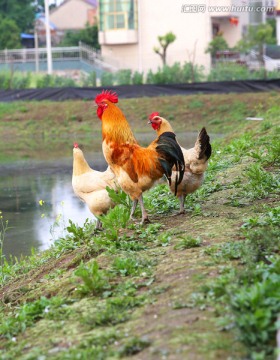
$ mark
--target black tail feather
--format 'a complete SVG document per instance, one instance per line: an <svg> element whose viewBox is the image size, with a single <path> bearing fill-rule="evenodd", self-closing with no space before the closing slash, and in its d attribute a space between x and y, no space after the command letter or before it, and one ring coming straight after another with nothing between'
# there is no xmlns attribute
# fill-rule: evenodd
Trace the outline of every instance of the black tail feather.
<svg viewBox="0 0 280 360"><path fill-rule="evenodd" d="M177 141L174 133L170 132L166 132L162 134L158 138L156 150L160 156L159 160L164 170L166 176L170 186L171 182L172 169L174 165L176 170L178 172L176 176L175 183L175 196L177 193L177 187L181 182L183 178L185 169L185 165L184 158L181 148Z"/></svg>
<svg viewBox="0 0 280 360"><path fill-rule="evenodd" d="M203 127L198 136L198 137L200 144L200 151L198 159L203 159L205 156L207 161L210 157L212 152L212 148L210 142L210 138L206 131L205 127Z"/></svg>

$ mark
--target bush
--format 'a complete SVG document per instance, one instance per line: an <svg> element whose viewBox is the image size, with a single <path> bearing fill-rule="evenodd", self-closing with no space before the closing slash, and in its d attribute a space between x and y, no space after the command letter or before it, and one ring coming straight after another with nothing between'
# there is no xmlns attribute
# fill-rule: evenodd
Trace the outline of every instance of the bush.
<svg viewBox="0 0 280 360"><path fill-rule="evenodd" d="M185 62L182 69L182 79L184 79L183 83L184 82L199 82L203 81L205 76L204 74L204 70L203 66L196 65L189 62Z"/></svg>
<svg viewBox="0 0 280 360"><path fill-rule="evenodd" d="M80 80L82 88L83 87L96 87L97 85L97 79L96 72L94 71L87 75L83 73Z"/></svg>
<svg viewBox="0 0 280 360"><path fill-rule="evenodd" d="M233 63L219 63L214 67L212 68L210 73L208 76L208 81L223 81L240 80L249 79L250 77L250 72L247 67Z"/></svg>
<svg viewBox="0 0 280 360"><path fill-rule="evenodd" d="M250 71L246 66L233 63L218 63L212 68L210 73L208 76L208 81L217 81L250 80L256 79L275 78L279 78L279 72L275 71L265 73L265 69L261 69L256 71Z"/></svg>
<svg viewBox="0 0 280 360"><path fill-rule="evenodd" d="M136 72L133 73L132 78L132 84L137 85L142 85L144 81L144 74L136 71Z"/></svg>
<svg viewBox="0 0 280 360"><path fill-rule="evenodd" d="M77 86L76 82L72 79L70 78L66 78L59 76L51 75L47 74L42 77L37 79L36 87L38 88L57 87L68 87Z"/></svg>
<svg viewBox="0 0 280 360"><path fill-rule="evenodd" d="M123 70L119 70L116 74L116 79L117 85L127 85L131 84L131 79L132 73L130 69L121 69Z"/></svg>
<svg viewBox="0 0 280 360"><path fill-rule="evenodd" d="M25 89L30 88L31 82L31 75L32 74L28 73L26 75L18 73L15 73L12 80L12 88L15 89Z"/></svg>
<svg viewBox="0 0 280 360"><path fill-rule="evenodd" d="M204 78L203 71L203 67L195 65L187 61L182 67L178 62L170 66L166 65L161 68L158 68L157 72L154 73L150 70L147 75L146 82L152 84L162 84L183 83L188 83L193 81L200 81Z"/></svg>
<svg viewBox="0 0 280 360"><path fill-rule="evenodd" d="M1 73L0 71L0 89L1 89L5 90L10 89L11 83L11 76L9 72L2 71Z"/></svg>
<svg viewBox="0 0 280 360"><path fill-rule="evenodd" d="M20 89L29 88L31 83L31 73L25 74L18 72L7 71L3 71L1 72L0 73L0 89L6 90L13 89Z"/></svg>
<svg viewBox="0 0 280 360"><path fill-rule="evenodd" d="M107 87L105 86L110 86L114 85L114 74L109 72L103 72L101 76L101 86Z"/></svg>

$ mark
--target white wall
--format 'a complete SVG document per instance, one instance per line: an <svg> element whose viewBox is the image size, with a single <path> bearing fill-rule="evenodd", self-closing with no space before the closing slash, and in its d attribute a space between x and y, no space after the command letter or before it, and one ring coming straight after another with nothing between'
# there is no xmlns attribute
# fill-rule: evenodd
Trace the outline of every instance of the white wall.
<svg viewBox="0 0 280 360"><path fill-rule="evenodd" d="M195 63L204 66L207 72L210 68L211 62L209 54L205 54L205 50L212 39L212 21L213 13L207 12L209 2L213 3L222 4L218 1L210 0L201 0L199 3L206 5L205 12L182 12L182 5L194 4L198 4L198 1L178 0L139 0L138 13L139 18L138 43L129 45L102 45L102 54L109 62L113 61L122 68L127 67L135 70L147 72L150 69L155 70L162 65L161 59L152 49L158 45L157 37L171 31L176 35L176 40L167 48L167 64L171 65L175 62L183 63L190 60L191 54L196 50ZM241 37L243 24L247 16L241 15L238 26L230 25L228 14L220 14L219 21L221 22L224 35L230 46L234 46ZM230 0L226 1L230 4Z"/></svg>

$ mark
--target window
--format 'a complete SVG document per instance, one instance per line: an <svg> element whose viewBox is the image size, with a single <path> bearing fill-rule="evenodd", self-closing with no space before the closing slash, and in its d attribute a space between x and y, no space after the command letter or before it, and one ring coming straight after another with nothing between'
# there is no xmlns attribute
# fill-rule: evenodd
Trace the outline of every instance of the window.
<svg viewBox="0 0 280 360"><path fill-rule="evenodd" d="M99 0L100 16L100 30L103 31L109 30L128 29L137 29L137 17L136 10L137 6L135 5L136 0Z"/></svg>
<svg viewBox="0 0 280 360"><path fill-rule="evenodd" d="M250 11L249 16L249 21L251 25L257 25L261 23L262 23L263 17L263 5L264 1L253 1L251 0L249 4L250 8L254 11Z"/></svg>

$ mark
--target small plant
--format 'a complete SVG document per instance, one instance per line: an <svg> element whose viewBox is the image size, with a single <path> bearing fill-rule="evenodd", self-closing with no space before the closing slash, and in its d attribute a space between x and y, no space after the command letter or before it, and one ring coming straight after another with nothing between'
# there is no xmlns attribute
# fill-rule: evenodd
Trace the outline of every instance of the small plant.
<svg viewBox="0 0 280 360"><path fill-rule="evenodd" d="M125 343L122 347L119 352L121 357L133 356L133 355L137 354L143 350L151 345L151 342L148 340L143 338L133 337Z"/></svg>
<svg viewBox="0 0 280 360"><path fill-rule="evenodd" d="M172 195L167 185L163 184L162 184L152 189L148 192L144 194L144 198L148 211L154 213L165 214L169 213L174 210L178 210L179 206L177 198Z"/></svg>
<svg viewBox="0 0 280 360"><path fill-rule="evenodd" d="M241 340L251 352L258 352L265 351L266 355L272 355L276 344L276 340L275 333L277 329L277 319L280 309L280 296L279 287L280 275L276 273L272 276L265 278L261 283L257 282L248 287L248 286L241 287L232 295L230 303L232 309L235 316L235 323L239 331Z"/></svg>
<svg viewBox="0 0 280 360"><path fill-rule="evenodd" d="M101 218L104 229L105 227L105 231L104 233L108 240L117 240L119 235L120 230L126 228L128 222L130 217L130 212L128 208L122 205L119 205L109 211L109 213Z"/></svg>
<svg viewBox="0 0 280 360"><path fill-rule="evenodd" d="M44 318L57 318L57 311L60 307L60 311L64 307L66 303L65 299L58 297L53 297L49 299L45 297L41 297L40 299L33 302L23 304L17 311L13 316L3 317L0 326L0 330L1 334L10 339L19 333L25 331L27 327L31 326L38 320Z"/></svg>
<svg viewBox="0 0 280 360"><path fill-rule="evenodd" d="M157 238L157 242L160 246L164 247L169 246L172 238L170 234L167 232L160 234Z"/></svg>
<svg viewBox="0 0 280 360"><path fill-rule="evenodd" d="M114 270L118 273L123 276L136 275L138 275L139 274L140 266L138 262L135 259L131 258L115 258L113 265Z"/></svg>
<svg viewBox="0 0 280 360"><path fill-rule="evenodd" d="M94 260L93 262L85 264L82 261L78 268L74 273L75 276L79 277L83 280L83 284L79 284L77 288L78 293L85 295L91 293L97 295L111 288L106 272L99 269L98 263Z"/></svg>
<svg viewBox="0 0 280 360"><path fill-rule="evenodd" d="M129 197L123 190L119 189L116 191L107 186L106 189L111 199L115 204L116 205L122 205L130 209L132 203L130 198Z"/></svg>
<svg viewBox="0 0 280 360"><path fill-rule="evenodd" d="M279 181L270 173L264 170L260 164L253 164L248 167L246 174L249 181L244 187L244 189L248 194L252 198L256 199L257 198L262 198L266 196L274 190L279 186Z"/></svg>
<svg viewBox="0 0 280 360"><path fill-rule="evenodd" d="M191 236L187 236L185 237L178 237L180 240L174 247L175 250L183 250L201 246L202 242L200 238L192 238Z"/></svg>
<svg viewBox="0 0 280 360"><path fill-rule="evenodd" d="M4 220L2 213L2 211L0 211L0 269L1 283L4 282L5 278L4 269L4 264L6 263L6 259L3 253L3 249L5 238L6 233L9 228L8 224L9 224L8 220Z"/></svg>
<svg viewBox="0 0 280 360"><path fill-rule="evenodd" d="M69 224L67 228L68 233L72 235L73 240L80 243L87 240L91 234L93 229L92 230L93 225L89 222L89 218L88 220L87 218L83 226L81 227L76 224L75 224L70 220L69 219Z"/></svg>

